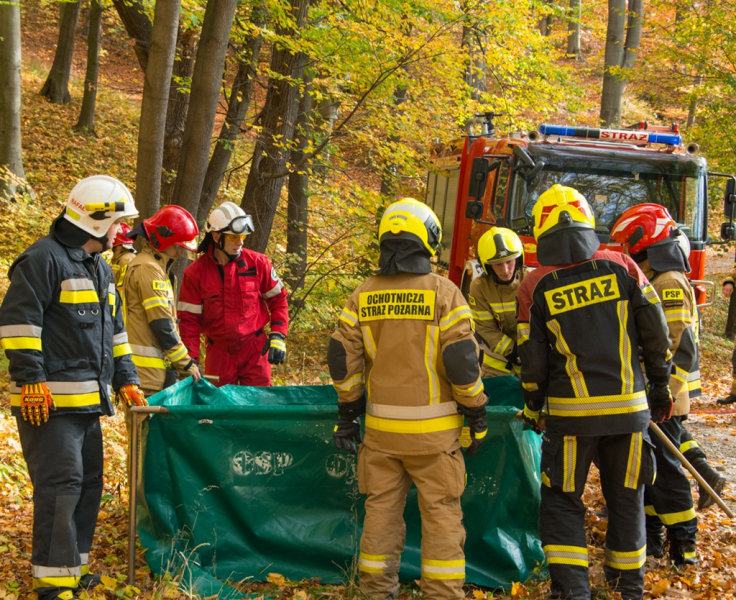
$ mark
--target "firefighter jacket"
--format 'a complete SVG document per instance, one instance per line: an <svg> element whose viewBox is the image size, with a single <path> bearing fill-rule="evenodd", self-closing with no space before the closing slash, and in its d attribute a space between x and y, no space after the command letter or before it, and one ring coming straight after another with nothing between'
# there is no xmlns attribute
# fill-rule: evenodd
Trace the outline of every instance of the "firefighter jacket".
<svg viewBox="0 0 736 600"><path fill-rule="evenodd" d="M693 373L699 378L697 338L697 310L693 292L685 274L679 271L655 272L646 260L639 265L659 297L662 304L669 331L669 336L672 344L670 350L673 355L670 388L674 402L673 416L683 416L689 413L690 403L689 382Z"/></svg>
<svg viewBox="0 0 736 600"><path fill-rule="evenodd" d="M51 417L72 413L112 415L111 386L116 390L124 385L139 382L131 357L123 320L121 299L116 292L110 267L100 254L91 255L79 247L65 246L56 233L57 219L48 235L33 244L16 259L9 269L10 284L0 309L0 344L8 356L11 381L11 410L14 415L20 415L20 394L22 384L45 382L53 397L56 408L49 413Z"/></svg>
<svg viewBox="0 0 736 600"><path fill-rule="evenodd" d="M195 262L185 269L178 304L182 338L192 357L199 358L200 334L204 334L219 345L227 346L230 352L238 352L245 337L261 330L270 322L270 331L287 335L289 318L286 290L267 257L263 254L242 248L239 258L222 265L214 258L214 245L210 244L208 248Z"/></svg>
<svg viewBox="0 0 736 600"><path fill-rule="evenodd" d="M478 347L473 335L471 312L459 289L447 279L433 274L402 273L392 276L379 275L368 278L353 292L339 319L339 325L330 342L328 364L340 402L352 402L366 394L365 445L376 451L406 455L436 454L451 449L457 442L464 421L457 409L457 403L470 407L482 406L485 400L478 364Z"/></svg>
<svg viewBox="0 0 736 600"><path fill-rule="evenodd" d="M547 401L547 428L554 433L575 436L613 435L638 432L646 429L650 419L643 375L637 354L638 345L643 348L643 359L649 380L656 385L668 385L671 356L667 325L658 296L632 259L620 253L598 250L588 261L565 267L540 267L529 274L519 288L518 336L517 345L522 364L521 381L526 403L532 410L541 410Z"/></svg>
<svg viewBox="0 0 736 600"><path fill-rule="evenodd" d="M144 247L128 266L125 275L118 284L124 303L125 316L133 360L138 369L142 387L146 392L163 390L168 362L182 376L189 376L196 365L181 342L176 326L177 315L174 300L175 283L171 281L169 273L173 259L154 250L148 242L144 242Z"/></svg>
<svg viewBox="0 0 736 600"><path fill-rule="evenodd" d="M113 248L113 255L110 262L112 270L114 274L115 282L116 287L121 278L124 274L127 268L127 265L136 257L136 253L133 249L126 248L122 245L118 245Z"/></svg>
<svg viewBox="0 0 736 600"><path fill-rule="evenodd" d="M526 266L522 266L516 273L514 279L506 285L499 284L492 276L484 275L477 277L471 282L468 299L475 323L475 332L482 340L486 346L483 350L483 376L489 376L498 372L511 374L512 370L508 368L506 358L514 348L517 334L516 305L516 297L520 283L529 272Z"/></svg>

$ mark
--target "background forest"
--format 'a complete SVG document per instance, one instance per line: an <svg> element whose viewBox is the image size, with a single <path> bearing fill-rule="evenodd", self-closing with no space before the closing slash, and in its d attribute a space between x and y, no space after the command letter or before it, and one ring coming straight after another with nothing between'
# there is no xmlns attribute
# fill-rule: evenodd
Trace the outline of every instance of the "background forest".
<svg viewBox="0 0 736 600"><path fill-rule="evenodd" d="M286 366L273 370L276 384L310 384L330 381L324 363L325 344L348 294L371 270L376 259L375 232L380 209L401 196L423 197L430 148L480 130L479 113L500 112L495 124L500 132L535 130L540 123L624 127L643 120L657 124L678 123L686 140L698 142L713 171L736 172L736 0L276 0L76 0L28 0L18 3L0 0L0 299L7 286L7 268L19 252L45 233L78 179L98 173L116 177L130 187L143 218L165 204L182 204L202 224L213 206L230 199L254 216L256 230L245 245L268 254L289 290L292 323ZM0 598L28 598L30 491L11 418L0 410ZM103 589L88 598L180 598L176 584L152 581L147 568L140 569L141 588L125 587L125 523L124 428L118 417L106 426L106 502L100 520L99 571L110 573ZM710 560L701 571L681 577L657 569L648 574L648 597L731 598L736 585L733 551L736 535L712 508L700 537ZM723 304L708 313L701 356L707 393L715 394L730 385L730 342L715 337L726 318ZM297 585L273 574L265 589L276 598L351 598L351 588L322 588L316 581ZM506 597L543 597L545 586L518 585ZM1 358L0 391L7 405L7 363ZM600 544L606 529L594 522L591 542ZM719 219L711 217L711 236L716 238ZM475 598L503 597L477 589ZM710 196L711 208L718 208L720 196ZM415 597L411 588L401 598Z"/></svg>

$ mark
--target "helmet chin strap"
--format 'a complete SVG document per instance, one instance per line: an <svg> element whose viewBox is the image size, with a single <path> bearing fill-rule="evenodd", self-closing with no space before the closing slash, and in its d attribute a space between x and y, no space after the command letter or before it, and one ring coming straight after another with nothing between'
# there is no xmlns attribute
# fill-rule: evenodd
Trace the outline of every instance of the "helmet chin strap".
<svg viewBox="0 0 736 600"><path fill-rule="evenodd" d="M220 235L219 239L215 242L215 246L228 257L229 261L234 261L239 257L240 253L234 255L229 253L225 251L224 245L225 235L223 232L217 232L221 234Z"/></svg>

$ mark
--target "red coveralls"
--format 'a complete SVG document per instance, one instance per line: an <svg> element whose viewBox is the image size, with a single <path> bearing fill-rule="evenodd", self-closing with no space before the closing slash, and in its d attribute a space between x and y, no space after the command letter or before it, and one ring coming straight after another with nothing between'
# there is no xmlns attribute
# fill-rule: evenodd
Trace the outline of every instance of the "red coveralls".
<svg viewBox="0 0 736 600"><path fill-rule="evenodd" d="M287 295L283 285L266 255L243 248L237 259L222 266L214 257L214 244L209 247L195 262L185 269L177 307L181 337L192 358L199 359L200 334L206 334L206 354L205 373L219 376L218 386L229 384L271 386L271 366L262 350L268 339L263 329L270 322L270 331L288 335L288 314Z"/></svg>

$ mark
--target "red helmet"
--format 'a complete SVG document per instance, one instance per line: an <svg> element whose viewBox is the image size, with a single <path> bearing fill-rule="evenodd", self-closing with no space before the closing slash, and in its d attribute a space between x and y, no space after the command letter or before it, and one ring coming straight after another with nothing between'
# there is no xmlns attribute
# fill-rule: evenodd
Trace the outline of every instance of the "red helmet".
<svg viewBox="0 0 736 600"><path fill-rule="evenodd" d="M173 245L177 245L192 251L196 251L196 244L195 239L199 232L195 219L191 214L180 206L168 205L161 208L151 217L143 221L143 227L154 249L162 251Z"/></svg>
<svg viewBox="0 0 736 600"><path fill-rule="evenodd" d="M129 245L133 244L133 240L125 236L131 231L130 226L126 223L120 223L118 231L113 243L113 247L121 245Z"/></svg>
<svg viewBox="0 0 736 600"><path fill-rule="evenodd" d="M647 203L631 207L623 212L611 229L610 237L613 242L620 243L627 247L629 253L633 255L638 253L653 245L666 240L671 237L673 231L677 229L675 222L667 209L659 204Z"/></svg>

